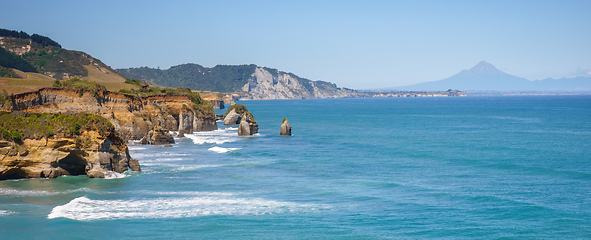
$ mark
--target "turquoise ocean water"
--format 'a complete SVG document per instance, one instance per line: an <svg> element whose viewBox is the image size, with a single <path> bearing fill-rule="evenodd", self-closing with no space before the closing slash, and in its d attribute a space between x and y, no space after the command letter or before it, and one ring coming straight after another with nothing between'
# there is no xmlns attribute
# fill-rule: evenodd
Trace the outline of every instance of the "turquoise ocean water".
<svg viewBox="0 0 591 240"><path fill-rule="evenodd" d="M500 239L591 239L591 96L526 96L519 97L392 98L261 101L242 101L254 115L261 128L258 135L246 138L236 137L236 128L220 126L218 131L192 134L180 140L171 148L156 146L129 146L132 157L139 159L143 172L124 174L112 179L90 179L84 176L0 181L0 239L368 239ZM293 128L293 137L278 136L282 118L288 118Z"/></svg>

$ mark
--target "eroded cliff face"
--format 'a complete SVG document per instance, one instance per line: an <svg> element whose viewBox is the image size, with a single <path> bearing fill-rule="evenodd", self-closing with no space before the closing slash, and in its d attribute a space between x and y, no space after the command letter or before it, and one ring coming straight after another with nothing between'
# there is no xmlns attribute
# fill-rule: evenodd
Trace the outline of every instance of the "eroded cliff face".
<svg viewBox="0 0 591 240"><path fill-rule="evenodd" d="M338 88L330 83L317 81L316 82L298 78L293 75L281 72L272 73L266 70L265 68L257 67L248 82L248 83L243 86L242 90L249 93L250 96L242 99L252 99L256 100L269 99L290 99L313 98L330 98L347 97L351 95L351 91L344 89Z"/></svg>
<svg viewBox="0 0 591 240"><path fill-rule="evenodd" d="M76 137L58 137L35 139L25 139L19 144L10 141L0 140L0 180L24 178L53 178L64 175L84 175L103 178L113 172L121 173L130 169L134 171L141 171L138 161L131 158L124 140L120 138L116 132L100 133L96 131L85 131Z"/></svg>
<svg viewBox="0 0 591 240"><path fill-rule="evenodd" d="M217 129L215 114L212 109L203 109L198 107L185 95L161 95L145 97L138 97L131 95L106 91L97 93L85 92L81 93L73 89L45 88L34 92L20 94L12 96L12 111L23 111L35 113L52 113L79 112L100 115L109 120L125 140L139 140L157 125L169 131L176 131L180 128L186 133L191 133L195 131L209 131Z"/></svg>

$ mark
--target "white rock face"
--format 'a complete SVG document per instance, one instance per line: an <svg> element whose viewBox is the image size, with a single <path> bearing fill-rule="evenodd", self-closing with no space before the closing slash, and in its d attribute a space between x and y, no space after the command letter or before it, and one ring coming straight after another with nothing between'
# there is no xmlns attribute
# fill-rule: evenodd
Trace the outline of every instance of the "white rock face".
<svg viewBox="0 0 591 240"><path fill-rule="evenodd" d="M263 68L257 67L248 82L248 83L243 86L242 90L249 93L250 97L245 99L253 99L257 100L266 99L290 99L313 98L323 98L344 97L349 96L350 92L348 90L331 87L332 88L325 88L317 86L318 84L312 81L304 80L300 80L289 74L281 72L274 75Z"/></svg>

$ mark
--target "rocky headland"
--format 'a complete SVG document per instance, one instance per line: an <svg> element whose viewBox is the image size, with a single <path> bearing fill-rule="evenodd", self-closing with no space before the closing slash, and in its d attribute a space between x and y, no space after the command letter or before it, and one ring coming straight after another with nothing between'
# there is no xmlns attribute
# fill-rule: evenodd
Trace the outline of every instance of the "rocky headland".
<svg viewBox="0 0 591 240"><path fill-rule="evenodd" d="M137 160L131 158L125 141L115 129L111 123L101 116L81 113L69 114L44 114L15 111L13 112L3 112L0 116L1 133L0 138L0 180L24 178L53 178L64 175L86 175L90 177L104 177L112 172L121 173L130 169L134 171L140 171L140 166Z"/></svg>
<svg viewBox="0 0 591 240"><path fill-rule="evenodd" d="M121 173L129 169L139 172L140 166L138 162L130 157L127 148L126 140L138 140L144 138L144 142L150 144L167 144L175 142L167 131L178 131L185 134L197 131L209 131L217 129L215 114L209 101L201 99L199 94L186 89L174 89L146 88L132 94L111 92L96 84L79 80L55 84L62 87L44 88L36 91L1 97L0 102L3 111L0 132L0 179L55 177L63 175L86 175L90 177L103 177L113 172Z"/></svg>
<svg viewBox="0 0 591 240"><path fill-rule="evenodd" d="M138 140L142 138L157 125L169 131L181 131L185 133L191 133L195 131L207 131L216 130L215 114L209 102L193 98L187 95L155 95L142 97L135 95L105 91L92 92L88 91L81 91L71 88L45 88L37 91L14 95L12 97L12 111L22 111L34 113L54 113L77 112L99 115L110 121L125 140Z"/></svg>

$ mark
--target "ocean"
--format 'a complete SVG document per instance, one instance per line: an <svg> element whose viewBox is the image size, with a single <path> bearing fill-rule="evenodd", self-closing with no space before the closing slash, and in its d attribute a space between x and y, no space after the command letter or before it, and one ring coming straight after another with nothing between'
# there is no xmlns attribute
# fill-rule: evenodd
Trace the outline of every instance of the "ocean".
<svg viewBox="0 0 591 240"><path fill-rule="evenodd" d="M7 239L385 239L591 239L591 96L506 96L496 97L377 98L252 101L241 101L253 114L260 127L259 133L251 137L237 137L236 126L226 127L219 123L218 131L189 134L171 147L130 145L130 155L140 161L142 172L128 172L105 179L91 179L84 176L69 176L52 179L28 179L0 181L0 238ZM280 136L279 132L283 117L291 122L293 136Z"/></svg>

